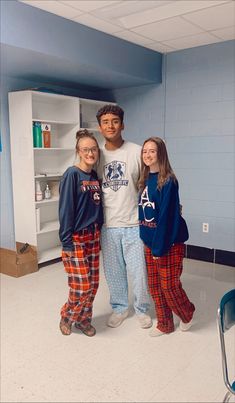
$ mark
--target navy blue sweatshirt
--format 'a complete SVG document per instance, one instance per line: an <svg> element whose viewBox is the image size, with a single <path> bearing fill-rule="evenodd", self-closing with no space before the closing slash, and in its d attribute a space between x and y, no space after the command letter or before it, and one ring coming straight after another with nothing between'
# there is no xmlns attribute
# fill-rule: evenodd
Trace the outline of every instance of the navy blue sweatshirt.
<svg viewBox="0 0 235 403"><path fill-rule="evenodd" d="M101 190L96 172L92 170L90 173L85 172L73 165L66 170L61 180L59 190L60 194L59 203L59 217L60 225L59 234L63 250L68 251L73 251L72 235L78 233L79 230L86 228L92 227L95 222L101 227L103 223L103 211L101 201Z"/></svg>
<svg viewBox="0 0 235 403"><path fill-rule="evenodd" d="M158 257L162 256L168 252L171 246L175 243L184 243L189 237L187 226L183 218L180 213L180 206L178 188L178 182L174 180L170 177L159 192L157 188L158 173L149 173L149 176L146 182L146 186L140 196L139 205L139 214L140 236L144 243L146 245L151 249L153 256Z"/></svg>

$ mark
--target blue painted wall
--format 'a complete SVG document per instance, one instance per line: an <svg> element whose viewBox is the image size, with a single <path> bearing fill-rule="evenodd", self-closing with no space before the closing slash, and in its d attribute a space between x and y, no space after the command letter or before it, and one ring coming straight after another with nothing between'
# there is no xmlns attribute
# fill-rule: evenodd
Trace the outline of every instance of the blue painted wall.
<svg viewBox="0 0 235 403"><path fill-rule="evenodd" d="M235 95L235 41L229 41L224 43L201 47L167 55L166 76L166 137L171 159L181 183L181 194L183 199L184 211L190 230L190 244L225 250L235 251L235 111L234 107ZM202 222L209 223L209 233L202 233Z"/></svg>
<svg viewBox="0 0 235 403"><path fill-rule="evenodd" d="M124 134L125 138L134 141L139 144L142 144L144 140L148 137L155 135L160 137L164 137L165 129L165 87L163 83L162 85L151 85L118 90L113 91L112 93L115 99L123 108L125 112L125 129Z"/></svg>
<svg viewBox="0 0 235 403"><path fill-rule="evenodd" d="M126 113L125 124L125 136L141 145L144 139L152 135L156 135L164 138L167 144L169 156L180 183L180 193L183 206L183 213L189 226L190 234L188 244L231 251L235 251L235 113L234 109L235 93L235 41L230 41L219 44L210 45L167 54L164 60L164 72L163 83L159 85L117 90L113 92L118 103L124 107ZM202 233L202 222L209 223L209 233Z"/></svg>

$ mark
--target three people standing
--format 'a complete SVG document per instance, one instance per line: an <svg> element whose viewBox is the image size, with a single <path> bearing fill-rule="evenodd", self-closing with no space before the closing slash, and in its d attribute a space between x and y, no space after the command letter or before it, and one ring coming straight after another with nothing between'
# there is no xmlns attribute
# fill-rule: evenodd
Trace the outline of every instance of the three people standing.
<svg viewBox="0 0 235 403"><path fill-rule="evenodd" d="M77 133L76 152L80 159L74 166L67 169L63 176L60 186L59 216L60 220L60 237L62 245L62 258L65 269L68 274L69 294L68 300L61 309L60 330L65 335L70 335L73 322L86 336L95 336L96 330L91 324L93 302L98 288L99 276L100 229L103 223L103 215L101 201L101 190L98 179L102 180L102 195L104 211L104 223L101 233L101 242L104 271L110 294L112 313L108 320L107 325L114 328L120 326L129 314L129 278L131 278L135 312L141 328L151 328L152 320L148 313L150 305L148 287L155 305L157 320L157 326L150 331L150 336L160 336L174 331L173 312L180 317L180 330L185 331L191 327L195 307L189 300L182 286L180 279L183 269L184 243L188 238L187 226L181 214L178 190L178 182L170 164L164 141L157 137L151 137L144 142L142 148L138 145L124 140L122 136L124 112L118 105L108 104L99 110L96 115L100 132L106 141L100 153L97 141L93 135L86 130L81 130ZM98 177L93 168L98 162ZM138 215L138 192L139 194L139 218Z"/></svg>

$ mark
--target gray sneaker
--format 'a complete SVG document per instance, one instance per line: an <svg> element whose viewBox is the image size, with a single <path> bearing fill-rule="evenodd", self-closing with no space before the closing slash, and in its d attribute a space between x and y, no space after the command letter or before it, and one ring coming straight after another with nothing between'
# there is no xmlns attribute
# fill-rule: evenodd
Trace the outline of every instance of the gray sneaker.
<svg viewBox="0 0 235 403"><path fill-rule="evenodd" d="M146 314L140 314L136 315L137 317L141 328L146 329L151 327L152 325L152 320L150 316Z"/></svg>
<svg viewBox="0 0 235 403"><path fill-rule="evenodd" d="M109 318L107 324L107 326L114 328L115 328L121 325L123 321L127 318L128 314L128 310L125 311L121 313L117 313L113 312Z"/></svg>

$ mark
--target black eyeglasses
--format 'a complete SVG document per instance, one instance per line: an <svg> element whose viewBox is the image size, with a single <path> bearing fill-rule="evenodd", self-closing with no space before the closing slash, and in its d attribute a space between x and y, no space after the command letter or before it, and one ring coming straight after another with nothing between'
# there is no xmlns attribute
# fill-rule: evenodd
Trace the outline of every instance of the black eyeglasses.
<svg viewBox="0 0 235 403"><path fill-rule="evenodd" d="M89 154L90 152L94 153L98 152L98 148L99 147L95 146L90 148L86 147L82 147L78 149L83 152L85 154Z"/></svg>

